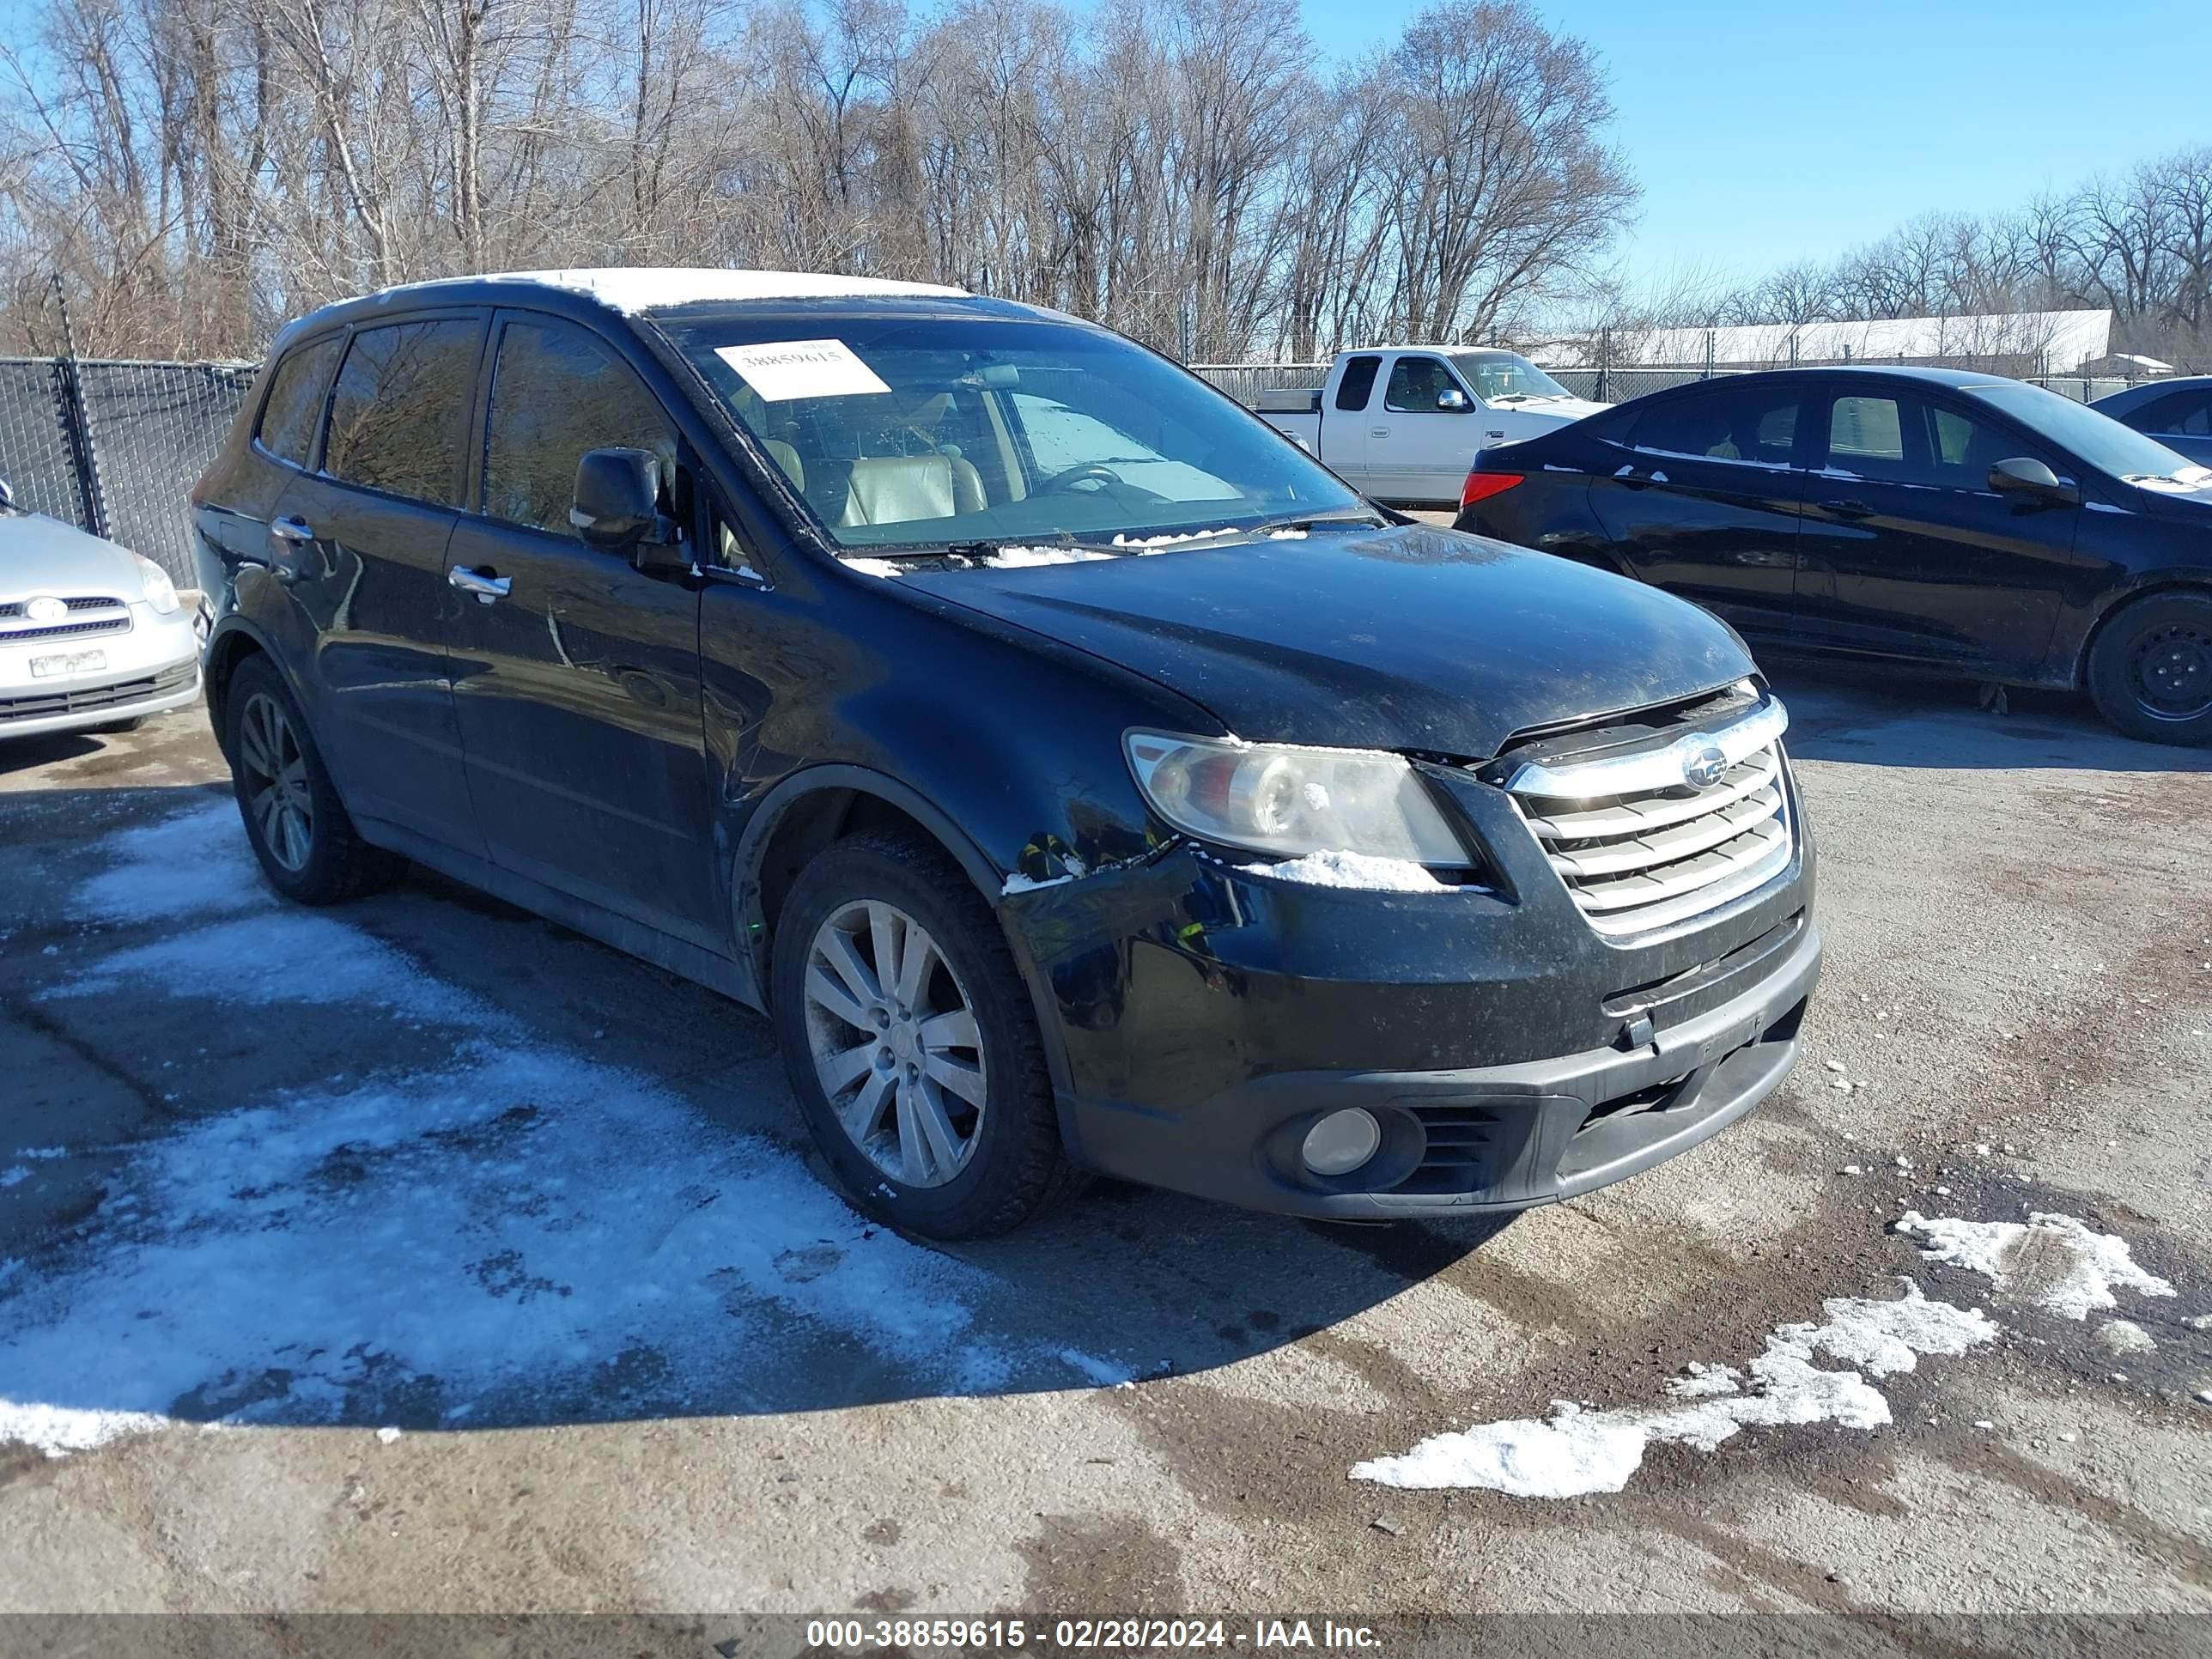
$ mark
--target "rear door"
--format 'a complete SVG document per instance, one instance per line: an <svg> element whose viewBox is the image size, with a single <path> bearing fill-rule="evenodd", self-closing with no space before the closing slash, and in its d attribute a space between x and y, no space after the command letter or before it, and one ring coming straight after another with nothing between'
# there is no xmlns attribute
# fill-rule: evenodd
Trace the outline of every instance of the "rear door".
<svg viewBox="0 0 2212 1659"><path fill-rule="evenodd" d="M1401 352L1391 363L1383 386L1380 412L1369 421L1368 493L1381 499L1411 501L1456 501L1476 451L1486 441L1483 409L1440 356L1421 352ZM1460 408L1446 410L1438 403L1447 392L1457 392L1464 401Z"/></svg>
<svg viewBox="0 0 2212 1659"><path fill-rule="evenodd" d="M673 513L679 494L678 428L614 343L573 322L526 311L501 310L495 319L482 395L486 410L475 490L450 542L447 570L506 584L504 594L485 599L452 588L454 696L471 796L491 860L504 868L708 948L727 949L727 933L709 896L711 821L700 702L698 586L685 577L642 574L627 559L586 548L568 523L579 458L594 447L645 447L662 458L664 512Z"/></svg>
<svg viewBox="0 0 2212 1659"><path fill-rule="evenodd" d="M2081 508L2041 505L1990 489L1986 477L1995 462L2016 456L2041 460L2062 478L2080 477L2075 463L1988 410L1934 388L1899 380L1838 380L1825 384L1811 423L1823 450L1805 501L1797 605L1799 641L1814 652L1893 658L2000 679L2033 678L2044 660L2072 560Z"/></svg>
<svg viewBox="0 0 2212 1659"><path fill-rule="evenodd" d="M1370 402L1380 404L1376 394L1383 358L1380 354L1359 354L1345 359L1340 374L1326 398L1320 421L1321 448L1317 458L1357 489L1372 494L1370 483L1371 445L1369 432Z"/></svg>
<svg viewBox="0 0 2212 1659"><path fill-rule="evenodd" d="M1756 642L1786 643L1790 632L1801 501L1806 483L1801 447L1804 434L1803 405L1814 390L1808 380L1784 377L1713 380L1607 417L1612 466L1590 483L1590 507L1613 542L1612 553L1632 575L1705 605Z"/></svg>
<svg viewBox="0 0 2212 1659"><path fill-rule="evenodd" d="M469 853L482 851L471 808L442 636L453 605L445 582L446 550L457 518L484 318L468 309L430 313L352 331L328 398L314 471L295 471L276 503L269 536L270 568L314 632L312 657L293 665L307 681L319 745L353 814L388 822ZM272 437L264 412L262 441Z"/></svg>

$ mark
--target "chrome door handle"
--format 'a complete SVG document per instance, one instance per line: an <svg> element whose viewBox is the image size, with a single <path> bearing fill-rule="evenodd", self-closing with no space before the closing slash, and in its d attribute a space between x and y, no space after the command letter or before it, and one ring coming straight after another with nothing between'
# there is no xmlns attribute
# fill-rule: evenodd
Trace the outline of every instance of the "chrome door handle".
<svg viewBox="0 0 2212 1659"><path fill-rule="evenodd" d="M1370 427L1370 437L1388 437L1390 429L1386 426Z"/></svg>
<svg viewBox="0 0 2212 1659"><path fill-rule="evenodd" d="M448 585L458 590L473 594L481 605L489 605L507 595L511 588L512 578L494 575L483 571L457 566L449 569L447 576Z"/></svg>
<svg viewBox="0 0 2212 1659"><path fill-rule="evenodd" d="M1865 502L1854 499L1826 501L1819 503L1820 508L1837 518L1845 520L1866 519L1875 516L1874 509Z"/></svg>
<svg viewBox="0 0 2212 1659"><path fill-rule="evenodd" d="M268 532L272 539L296 547L313 542L316 538L316 533L312 526L296 516L276 519L269 525Z"/></svg>

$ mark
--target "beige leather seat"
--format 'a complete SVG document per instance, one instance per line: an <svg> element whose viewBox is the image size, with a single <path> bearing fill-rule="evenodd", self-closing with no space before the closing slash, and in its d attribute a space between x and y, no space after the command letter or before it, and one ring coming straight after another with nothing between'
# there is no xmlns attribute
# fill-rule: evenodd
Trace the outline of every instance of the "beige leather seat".
<svg viewBox="0 0 2212 1659"><path fill-rule="evenodd" d="M843 526L880 525L946 518L981 510L987 504L980 475L973 465L959 456L935 455L861 459L852 462L847 501L840 523Z"/></svg>
<svg viewBox="0 0 2212 1659"><path fill-rule="evenodd" d="M803 461L793 447L781 441L764 438L761 441L763 447L795 489L803 493L805 486L805 472Z"/></svg>

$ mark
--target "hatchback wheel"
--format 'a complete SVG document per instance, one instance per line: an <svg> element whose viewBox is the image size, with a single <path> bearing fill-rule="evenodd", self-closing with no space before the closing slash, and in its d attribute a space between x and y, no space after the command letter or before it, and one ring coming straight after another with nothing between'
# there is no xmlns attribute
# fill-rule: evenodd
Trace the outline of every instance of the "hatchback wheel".
<svg viewBox="0 0 2212 1659"><path fill-rule="evenodd" d="M2103 627L2092 650L2087 670L2088 688L2101 714L2115 728L2137 738L2179 745L2212 743L2212 595L2181 592L2154 595L2127 605Z"/></svg>
<svg viewBox="0 0 2212 1659"><path fill-rule="evenodd" d="M801 872L778 920L772 975L775 1026L792 1082L821 1153L863 1209L906 1231L945 1240L1008 1231L1074 1183L1060 1148L1049 1082L1033 1014L1002 933L963 872L939 853L895 837L867 836L835 844Z"/></svg>
<svg viewBox="0 0 2212 1659"><path fill-rule="evenodd" d="M342 902L386 883L398 871L402 860L363 842L337 795L304 720L278 673L266 659L256 655L240 666L228 688L228 750L235 793L248 838L268 879L285 897L317 905Z"/></svg>

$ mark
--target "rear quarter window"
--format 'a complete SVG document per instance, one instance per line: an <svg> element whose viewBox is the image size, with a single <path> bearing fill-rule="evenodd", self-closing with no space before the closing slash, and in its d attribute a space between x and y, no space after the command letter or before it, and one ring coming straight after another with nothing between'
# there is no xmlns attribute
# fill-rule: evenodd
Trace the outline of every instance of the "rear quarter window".
<svg viewBox="0 0 2212 1659"><path fill-rule="evenodd" d="M294 348L284 355L273 371L255 435L261 447L274 457L303 467L309 459L324 399L342 341L337 336Z"/></svg>

